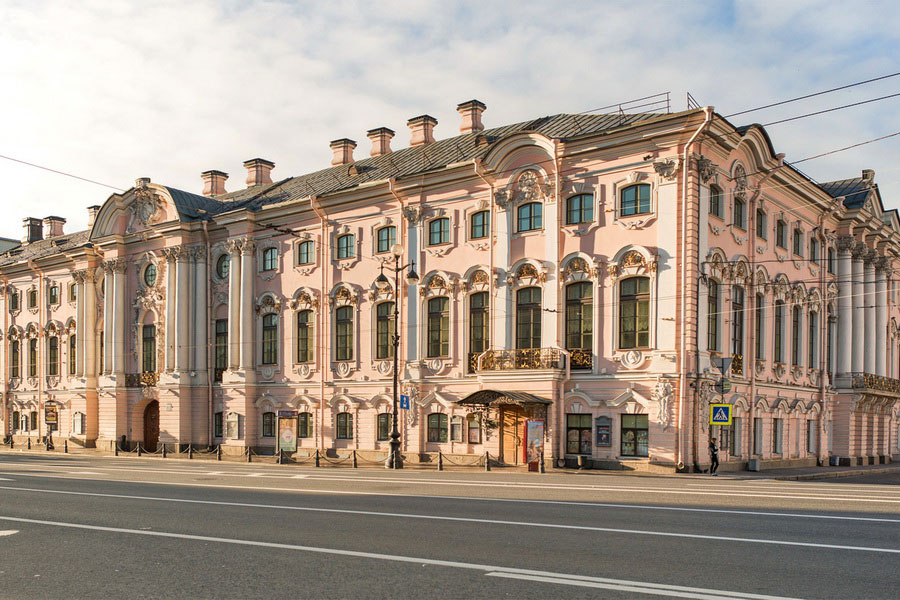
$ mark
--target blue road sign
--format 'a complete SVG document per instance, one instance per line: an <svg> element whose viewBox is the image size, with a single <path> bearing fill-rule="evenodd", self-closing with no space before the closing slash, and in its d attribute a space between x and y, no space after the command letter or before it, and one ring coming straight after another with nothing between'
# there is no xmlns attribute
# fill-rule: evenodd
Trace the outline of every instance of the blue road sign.
<svg viewBox="0 0 900 600"><path fill-rule="evenodd" d="M410 406L409 397L408 395L400 395L399 398L399 407L402 409L406 409L408 410Z"/></svg>
<svg viewBox="0 0 900 600"><path fill-rule="evenodd" d="M709 425L732 425L732 405L728 404L711 404L710 408Z"/></svg>

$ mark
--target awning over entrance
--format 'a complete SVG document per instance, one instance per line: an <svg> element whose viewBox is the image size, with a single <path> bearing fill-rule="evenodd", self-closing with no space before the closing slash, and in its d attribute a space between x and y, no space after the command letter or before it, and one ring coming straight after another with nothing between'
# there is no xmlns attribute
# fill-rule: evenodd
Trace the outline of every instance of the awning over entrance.
<svg viewBox="0 0 900 600"><path fill-rule="evenodd" d="M485 406L498 406L507 405L522 406L538 404L543 405L548 405L553 404L551 400L537 396L531 393L514 391L480 390L458 401L456 404L474 406L478 405Z"/></svg>

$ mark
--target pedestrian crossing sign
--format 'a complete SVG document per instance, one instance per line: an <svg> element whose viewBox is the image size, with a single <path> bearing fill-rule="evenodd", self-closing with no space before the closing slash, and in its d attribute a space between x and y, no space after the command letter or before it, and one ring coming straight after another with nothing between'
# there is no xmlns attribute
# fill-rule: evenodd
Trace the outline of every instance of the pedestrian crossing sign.
<svg viewBox="0 0 900 600"><path fill-rule="evenodd" d="M732 405L728 404L711 404L710 408L709 425L732 425Z"/></svg>

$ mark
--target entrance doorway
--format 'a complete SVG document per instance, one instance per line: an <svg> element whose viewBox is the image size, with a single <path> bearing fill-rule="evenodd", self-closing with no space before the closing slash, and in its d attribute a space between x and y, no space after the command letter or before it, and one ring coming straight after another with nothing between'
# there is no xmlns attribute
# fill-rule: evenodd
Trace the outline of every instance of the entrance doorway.
<svg viewBox="0 0 900 600"><path fill-rule="evenodd" d="M144 449L148 452L154 452L157 450L159 438L159 402L153 399L146 407L144 411L143 421L144 425L143 442Z"/></svg>
<svg viewBox="0 0 900 600"><path fill-rule="evenodd" d="M501 450L500 460L504 463L510 465L520 465L523 461L522 455L523 449L524 424L526 417L523 408L519 406L505 405L500 408Z"/></svg>

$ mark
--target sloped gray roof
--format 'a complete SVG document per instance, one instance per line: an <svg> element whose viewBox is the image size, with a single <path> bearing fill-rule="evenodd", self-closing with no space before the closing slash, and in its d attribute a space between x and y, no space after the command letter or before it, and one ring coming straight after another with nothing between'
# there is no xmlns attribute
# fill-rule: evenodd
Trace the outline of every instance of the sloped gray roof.
<svg viewBox="0 0 900 600"><path fill-rule="evenodd" d="M869 189L869 183L860 177L819 184L828 194L835 198L844 196L844 204L848 209L861 207L864 203L868 195Z"/></svg>
<svg viewBox="0 0 900 600"><path fill-rule="evenodd" d="M223 210L221 201L211 198L170 187L164 186L172 198L179 214L186 221L202 219L206 217L206 213L216 214Z"/></svg>
<svg viewBox="0 0 900 600"><path fill-rule="evenodd" d="M663 115L659 113L640 113L636 114L594 114L588 115L560 114L439 140L427 145L404 148L382 156L365 158L346 165L341 165L282 180L266 186L257 186L216 197L221 204L219 213L237 209L257 210L267 205L312 195L322 195L351 188L367 182L404 177L439 169L451 164L483 157L496 141L513 134L523 132L535 132L551 138L564 139L626 127L636 123ZM357 174L351 174L351 166L355 167Z"/></svg>
<svg viewBox="0 0 900 600"><path fill-rule="evenodd" d="M89 231L85 230L51 238L41 240L27 244L18 246L0 255L0 267L24 261L38 259L86 245L88 241Z"/></svg>

